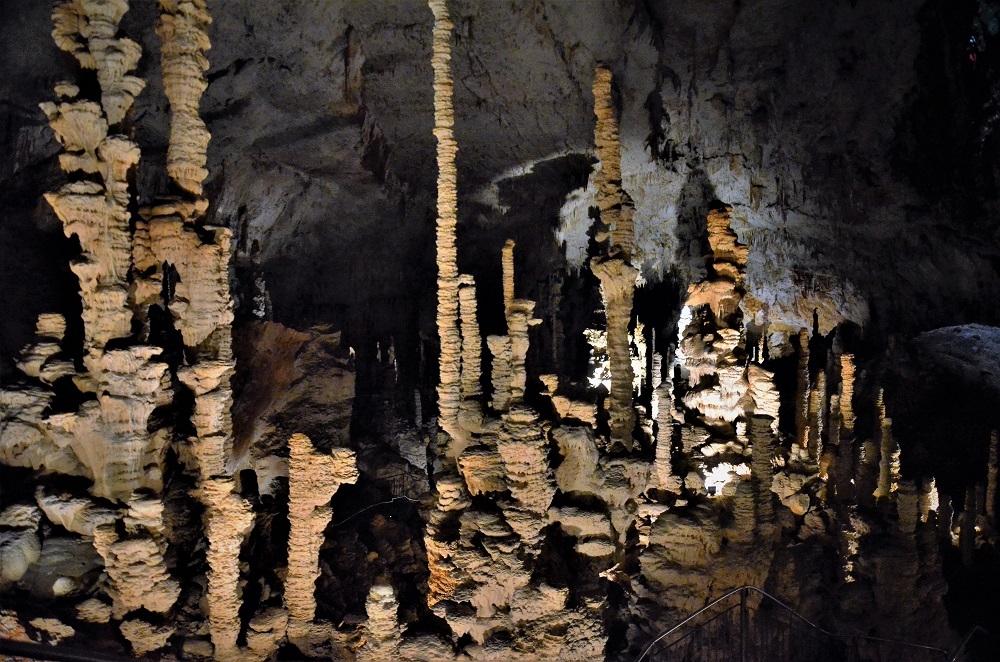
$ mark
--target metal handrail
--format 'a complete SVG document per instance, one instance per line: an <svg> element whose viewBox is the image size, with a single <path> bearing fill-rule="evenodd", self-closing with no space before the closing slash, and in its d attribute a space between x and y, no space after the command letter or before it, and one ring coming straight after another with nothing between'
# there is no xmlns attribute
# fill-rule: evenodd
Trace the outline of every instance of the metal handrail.
<svg viewBox="0 0 1000 662"><path fill-rule="evenodd" d="M747 585L733 590L727 593L703 607L654 639L643 651L635 662L642 662L656 644L699 616L720 603L734 595L748 591L753 591L768 598L794 616L803 623L825 635L841 639L858 639L922 649L939 653L943 656L948 656L948 651L935 647L898 640L859 634L841 634L828 631L810 621L782 601L763 590L754 586Z"/></svg>
<svg viewBox="0 0 1000 662"><path fill-rule="evenodd" d="M1000 641L1000 638L996 637L993 633L980 626L976 625L968 632L956 649L953 655L949 658L948 662L956 662L961 654L965 652L965 650L969 643L976 634L980 633L994 640Z"/></svg>

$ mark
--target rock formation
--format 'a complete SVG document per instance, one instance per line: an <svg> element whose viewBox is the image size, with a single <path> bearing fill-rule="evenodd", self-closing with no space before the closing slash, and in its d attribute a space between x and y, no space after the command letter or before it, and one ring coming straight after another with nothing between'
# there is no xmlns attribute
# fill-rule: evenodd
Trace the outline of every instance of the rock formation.
<svg viewBox="0 0 1000 662"><path fill-rule="evenodd" d="M457 422L460 395L461 349L462 342L458 325L459 313L457 254L455 235L457 220L457 173L455 162L457 147L453 134L454 119L451 41L453 28L446 0L428 0L434 16L433 47L432 63L434 75L434 134L437 140L437 163L438 169L436 249L438 277L437 327L440 341L438 401L439 424L453 439L461 435Z"/></svg>
<svg viewBox="0 0 1000 662"><path fill-rule="evenodd" d="M207 31L211 20L205 0L160 0L161 15L156 31L162 41L161 58L165 91L171 107L170 137L167 158L167 173L182 189L196 196L202 195L202 183L209 173L205 168L210 135L200 115L199 103L208 84L204 74L210 66L204 53L211 48Z"/></svg>
<svg viewBox="0 0 1000 662"><path fill-rule="evenodd" d="M310 654L314 647L327 643L321 628L315 625L315 582L319 574L319 550L326 527L332 518L333 512L327 504L341 484L357 482L358 476L355 455L351 450L336 448L330 456L314 452L310 438L296 433L289 441L289 517L291 525L288 544L288 570L285 585L284 599L288 614L288 639L304 653Z"/></svg>

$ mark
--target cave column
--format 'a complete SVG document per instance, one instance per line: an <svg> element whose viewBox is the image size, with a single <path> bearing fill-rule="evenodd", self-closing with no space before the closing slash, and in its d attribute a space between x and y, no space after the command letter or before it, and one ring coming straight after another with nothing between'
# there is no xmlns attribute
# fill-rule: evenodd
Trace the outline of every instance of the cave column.
<svg viewBox="0 0 1000 662"><path fill-rule="evenodd" d="M310 438L296 433L289 441L289 511L288 568L285 584L284 600L288 611L288 638L303 654L312 655L329 639L329 625L314 624L316 605L316 581L319 576L319 554L324 538L324 532L334 513L328 503L342 484L355 484L359 476L355 452L344 448L334 448L330 455L315 452Z"/></svg>
<svg viewBox="0 0 1000 662"><path fill-rule="evenodd" d="M454 439L462 436L458 421L459 406L461 399L461 339L459 327L459 304L456 236L457 214L457 174L455 158L458 149L453 134L454 121L451 37L453 26L445 0L429 0L429 5L435 19L432 38L432 60L434 83L434 134L437 139L437 161L438 171L437 194L436 250L438 274L437 324L440 342L440 378L438 388L439 426Z"/></svg>

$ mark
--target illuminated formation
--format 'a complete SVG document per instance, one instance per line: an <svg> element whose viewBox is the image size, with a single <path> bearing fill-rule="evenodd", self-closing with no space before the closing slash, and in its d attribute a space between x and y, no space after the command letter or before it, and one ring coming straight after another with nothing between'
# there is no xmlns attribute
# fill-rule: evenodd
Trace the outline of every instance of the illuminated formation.
<svg viewBox="0 0 1000 662"><path fill-rule="evenodd" d="M882 347L865 327L864 300L841 280L771 265L776 256L805 271L810 265L773 226L779 216L787 233L814 220L796 176L768 174L770 145L758 158L712 140L708 111L726 114L741 104L720 93L695 113L696 89L672 80L670 43L660 43L655 93L641 90L628 59L559 43L556 52L576 79L592 66L593 114L565 113L566 135L498 111L497 121L551 156L523 162L520 143L502 151L506 175L481 179L487 152L471 149L459 256L458 138L474 126L455 101L475 96L475 114L494 101L476 90L490 64L476 37L486 30L468 6L433 0L408 39L432 50L413 60L390 28L392 51L366 41L370 23L347 26L336 2L322 9L345 24L326 52L324 118L286 134L278 122L303 92L280 77L304 63L268 56L221 61L209 77L210 0L159 0L130 17L128 0L59 0L52 11L52 39L81 75L55 84L53 100L40 104L65 182L43 195L66 235L75 308L43 313L0 388L0 462L14 477L0 489L0 632L80 644L99 637L107 651L167 659L268 662L275 659L398 660L632 660L654 637L726 593L748 584L771 591L826 629L945 644L954 639L943 600L948 563L975 579L996 543L1000 439L993 420L952 444L980 464L968 477L936 473L937 451L906 417L915 382L937 377L907 340ZM388 295L356 273L357 292L287 249L303 233L318 249L360 253L388 283L418 262L377 234L358 245L359 210L391 226L397 210L415 247L427 245L430 197L389 168L391 150L405 151L432 108L436 144L435 313L429 316L430 282L407 270ZM433 81L433 101L392 113L367 73L408 66L407 56ZM268 132L238 143L226 123L246 100L265 105ZM317 206L330 236L296 224L311 187L336 189L335 205ZM542 225L557 206L573 210L579 260ZM287 260L311 282L290 302L278 275ZM158 60L122 34L154 20ZM209 123L222 145L255 151L222 156L209 173ZM294 131L321 135L331 149L302 155ZM302 11L308 3L273 3L257 25ZM993 372L966 367L980 394L995 386ZM239 10L227 5L213 30L229 31ZM861 644L861 658L887 657L873 640ZM676 114L671 95L689 98L688 116ZM229 90L267 78L274 89ZM308 46L312 33L283 30ZM309 299L320 290L335 291L337 299ZM552 22L542 11L530 31ZM764 106L752 121L770 126ZM400 133L400 116L417 128Z"/></svg>

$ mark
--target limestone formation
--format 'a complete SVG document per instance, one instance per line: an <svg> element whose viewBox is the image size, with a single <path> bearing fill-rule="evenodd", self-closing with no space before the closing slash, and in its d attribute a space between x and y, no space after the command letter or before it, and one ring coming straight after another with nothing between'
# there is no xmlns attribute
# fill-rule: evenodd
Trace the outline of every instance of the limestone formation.
<svg viewBox="0 0 1000 662"><path fill-rule="evenodd" d="M120 627L123 636L130 642L133 652L139 656L144 656L165 646L175 631L175 627L162 625L156 626L140 619L131 619L123 622Z"/></svg>
<svg viewBox="0 0 1000 662"><path fill-rule="evenodd" d="M884 400L884 394L880 391L877 405L879 412L880 444L878 482L874 494L876 500L887 499L898 488L899 474L899 450L892 433L892 419L886 415L886 408Z"/></svg>
<svg viewBox="0 0 1000 662"><path fill-rule="evenodd" d="M796 430L796 439L799 446L804 449L808 447L810 410L811 397L810 390L809 359L809 335L807 329L801 329L799 333L799 340L795 418Z"/></svg>
<svg viewBox="0 0 1000 662"><path fill-rule="evenodd" d="M378 661L392 659L400 659L401 631L398 622L398 604L392 585L376 584L370 590L366 606L368 619L364 626L364 644L358 649L357 656L359 661Z"/></svg>
<svg viewBox="0 0 1000 662"><path fill-rule="evenodd" d="M211 47L207 31L211 20L205 0L160 0L160 18L156 31L162 41L161 62L165 92L170 104L171 114L170 136L167 157L167 172L180 187L195 196L202 195L202 183L209 173L205 168L210 135L200 116L199 103L207 85L205 74L209 67L205 52Z"/></svg>
<svg viewBox="0 0 1000 662"><path fill-rule="evenodd" d="M505 316L509 317L511 313L511 308L515 299L514 264L514 256L515 242L509 238L505 243L502 250L502 278L504 309Z"/></svg>
<svg viewBox="0 0 1000 662"><path fill-rule="evenodd" d="M627 263L635 253L635 237L632 215L631 201L626 201L621 186L621 161L618 124L613 99L611 70L605 66L596 67L593 86L595 122L595 145L600 167L596 177L597 189L597 205L601 214L601 221L610 231L613 254L620 254Z"/></svg>
<svg viewBox="0 0 1000 662"><path fill-rule="evenodd" d="M461 389L463 401L475 398L481 393L480 379L481 351L482 340L476 315L476 292L475 283L471 276L463 275L459 281L459 295L462 336L462 354Z"/></svg>
<svg viewBox="0 0 1000 662"><path fill-rule="evenodd" d="M665 379L654 389L653 414L657 426L656 438L655 465L659 488L671 492L680 492L681 486L679 477L675 476L672 464L672 450L674 430L672 380ZM656 378L660 375L662 357L659 353L654 358L653 374Z"/></svg>
<svg viewBox="0 0 1000 662"><path fill-rule="evenodd" d="M309 438L297 433L289 441L289 518L291 525L289 536L288 569L285 585L284 599L288 614L288 632L290 641L306 654L319 642L312 640L313 622L315 618L315 582L319 574L319 551L323 541L323 534L333 515L328 503L342 483L353 484L359 478L354 451L338 448L330 455L316 453Z"/></svg>
<svg viewBox="0 0 1000 662"><path fill-rule="evenodd" d="M102 106L110 124L115 125L123 120L137 95L145 88L145 81L128 73L134 69L141 56L141 47L131 39L117 37L119 23L129 7L128 0L68 0L55 6L52 15L54 26L53 37L60 49L75 56L83 69L95 69L102 94Z"/></svg>
<svg viewBox="0 0 1000 662"><path fill-rule="evenodd" d="M455 236L457 220L457 173L455 162L457 147L453 134L454 121L451 39L452 25L446 0L428 0L434 18L432 63L434 76L434 134L437 139L437 163L438 167L436 248L438 279L437 325L440 343L440 380L438 388L439 425L452 437L460 436L457 421L460 398L461 338L458 326L459 312L457 256Z"/></svg>
<svg viewBox="0 0 1000 662"><path fill-rule="evenodd" d="M632 446L632 436L635 420L632 402L634 377L630 349L629 325L631 320L633 297L638 271L628 263L619 258L591 264L591 269L600 281L607 323L608 342L611 376L611 386L607 408L611 417L611 438L631 450Z"/></svg>
<svg viewBox="0 0 1000 662"><path fill-rule="evenodd" d="M109 577L108 595L113 600L112 616L116 621L139 608L154 613L165 613L172 607L180 593L180 587L177 581L170 576L165 568L161 543L151 536L145 535L120 539L113 526L102 526L95 529L93 541L98 553L104 558L106 571Z"/></svg>
<svg viewBox="0 0 1000 662"><path fill-rule="evenodd" d="M204 522L208 544L207 558L209 567L207 599L209 628L216 658L223 661L243 659L236 643L240 628L239 612L241 601L239 554L246 535L253 526L254 516L249 504L233 491L235 482L230 477L204 478L200 488L200 499L206 508Z"/></svg>

